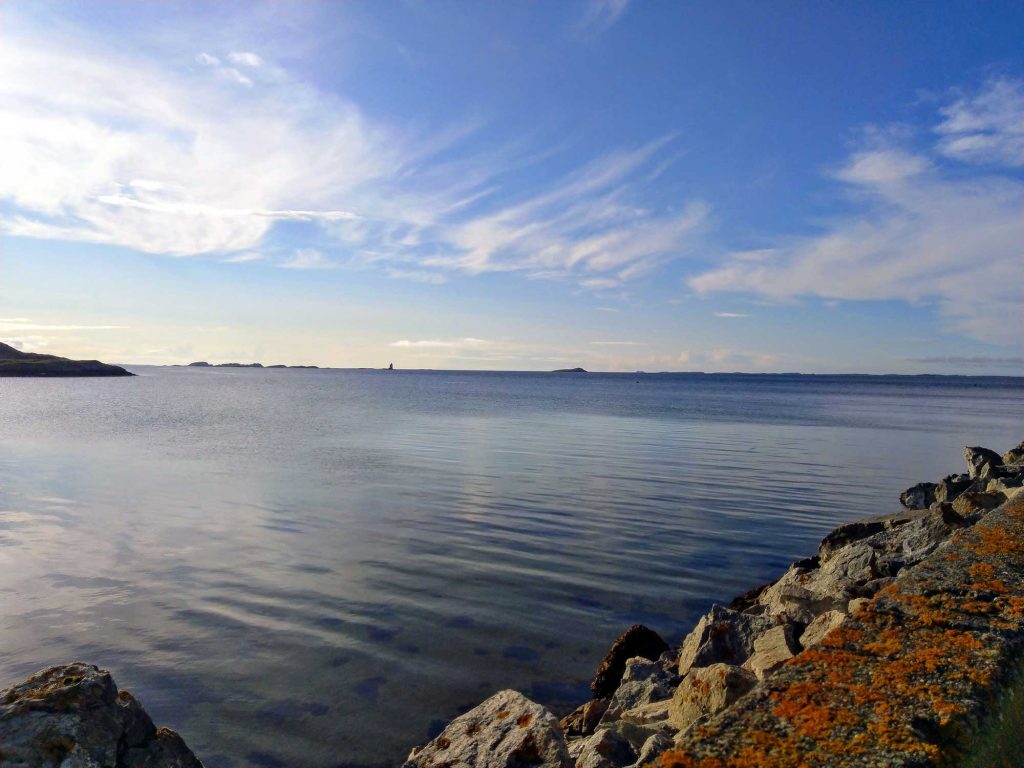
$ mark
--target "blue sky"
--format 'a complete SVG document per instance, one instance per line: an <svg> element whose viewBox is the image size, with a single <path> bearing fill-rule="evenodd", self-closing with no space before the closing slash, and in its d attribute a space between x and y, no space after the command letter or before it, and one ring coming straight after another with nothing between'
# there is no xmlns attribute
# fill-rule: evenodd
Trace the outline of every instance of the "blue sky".
<svg viewBox="0 0 1024 768"><path fill-rule="evenodd" d="M1024 372L1024 6L1020 3L823 3L586 1L489 3L396 1L323 3L5 3L0 18L0 338L26 349L139 364L234 360L349 366L538 369L575 365L600 370L1010 373Z"/></svg>

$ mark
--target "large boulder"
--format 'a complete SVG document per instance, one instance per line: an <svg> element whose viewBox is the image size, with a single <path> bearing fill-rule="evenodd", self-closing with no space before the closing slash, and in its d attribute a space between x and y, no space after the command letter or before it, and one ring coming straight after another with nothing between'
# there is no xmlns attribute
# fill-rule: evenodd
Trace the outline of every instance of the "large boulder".
<svg viewBox="0 0 1024 768"><path fill-rule="evenodd" d="M473 709L452 721L439 736L424 747L413 750L402 768L421 768L444 765L454 768L526 768L533 766L548 768L571 768L572 764L558 720L546 709L513 690L505 690L495 694Z"/></svg>
<svg viewBox="0 0 1024 768"><path fill-rule="evenodd" d="M841 625L847 619L847 613L832 609L821 614L811 622L800 636L799 641L801 648L806 649L818 645L831 630ZM866 598L857 598L848 605L847 610L852 614L859 605L854 605L859 601L866 603Z"/></svg>
<svg viewBox="0 0 1024 768"><path fill-rule="evenodd" d="M935 499L936 483L922 482L910 487L901 493L899 499L901 504L908 509L926 509Z"/></svg>
<svg viewBox="0 0 1024 768"><path fill-rule="evenodd" d="M978 446L966 446L964 450L964 456L968 469L968 473L971 479L995 476L1003 463L1002 457L994 451Z"/></svg>
<svg viewBox="0 0 1024 768"><path fill-rule="evenodd" d="M929 512L925 510L911 510L895 513L865 518L838 526L823 539L819 547L819 557L821 562L825 562L836 553L855 541L859 541L884 531L890 530L926 516Z"/></svg>
<svg viewBox="0 0 1024 768"><path fill-rule="evenodd" d="M623 712L670 699L680 679L675 666L675 657L668 657L664 663L661 659L654 661L650 661L641 657L636 657L627 661L620 684L609 701L609 705L601 720L601 726L623 719Z"/></svg>
<svg viewBox="0 0 1024 768"><path fill-rule="evenodd" d="M668 645L657 633L643 625L639 624L630 627L616 640L600 665L591 684L591 688L595 698L610 698L619 686L628 659L641 657L652 661L658 659L660 655L669 649Z"/></svg>
<svg viewBox="0 0 1024 768"><path fill-rule="evenodd" d="M721 662L737 665L742 664L750 655L753 649L754 640L772 626L773 622L762 616L734 611L716 604L698 623L694 629L684 640L680 652L678 666L679 674L684 675L693 667L702 667Z"/></svg>
<svg viewBox="0 0 1024 768"><path fill-rule="evenodd" d="M575 768L621 768L635 762L638 756L637 751L626 737L619 730L611 728L603 728L578 745L574 745Z"/></svg>
<svg viewBox="0 0 1024 768"><path fill-rule="evenodd" d="M757 683L757 678L752 672L735 665L719 663L706 667L692 669L683 680L675 693L669 708L668 723L683 732L729 706L753 688Z"/></svg>
<svg viewBox="0 0 1024 768"><path fill-rule="evenodd" d="M201 764L177 733L165 728L157 729L138 701L128 691L119 691L109 672L80 662L46 668L24 682L0 692L0 764L45 768L203 768Z"/></svg>
<svg viewBox="0 0 1024 768"><path fill-rule="evenodd" d="M991 492L966 492L959 496L952 504L952 508L963 519L969 523L975 522L987 512L999 506L1006 501L1007 497L1003 491L993 491Z"/></svg>

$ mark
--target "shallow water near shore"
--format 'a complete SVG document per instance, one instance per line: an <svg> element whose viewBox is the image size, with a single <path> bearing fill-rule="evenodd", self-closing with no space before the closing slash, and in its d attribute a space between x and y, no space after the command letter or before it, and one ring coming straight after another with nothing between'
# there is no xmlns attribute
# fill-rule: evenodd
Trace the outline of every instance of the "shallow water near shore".
<svg viewBox="0 0 1024 768"><path fill-rule="evenodd" d="M560 712L584 700L590 678L613 638L629 624L644 622L675 643L710 605L779 575L788 563L811 553L824 533L839 522L896 509L902 488L960 470L964 443L1004 450L1024 438L1024 380L1005 378L474 373L138 368L133 379L3 380L0 389L0 688L48 664L79 659L105 666L142 700L155 721L178 729L208 767L392 765L449 719L500 688L513 687Z"/></svg>

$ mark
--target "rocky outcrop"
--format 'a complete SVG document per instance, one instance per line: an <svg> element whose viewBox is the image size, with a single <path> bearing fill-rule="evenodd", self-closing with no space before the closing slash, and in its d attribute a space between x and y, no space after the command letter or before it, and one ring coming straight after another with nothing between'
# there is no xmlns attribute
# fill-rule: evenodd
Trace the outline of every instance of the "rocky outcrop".
<svg viewBox="0 0 1024 768"><path fill-rule="evenodd" d="M121 367L100 362L96 360L73 360L52 355L23 352L0 342L0 377L92 377L133 376L130 372Z"/></svg>
<svg viewBox="0 0 1024 768"><path fill-rule="evenodd" d="M565 717L556 729L575 768L628 768L661 759L666 768L701 766L878 765L933 765L949 733L969 733L963 722L976 723L999 681L1009 649L1024 647L1024 502L1024 466L1012 450L1002 457L983 448L964 449L969 472L907 489L900 501L917 508L848 523L827 534L814 556L793 564L778 580L745 593L725 607L714 604L674 651L652 631L637 624L618 638L599 668L592 687L595 698ZM446 729L441 745L414 766L510 765L503 747L508 732L500 730L460 748L458 761L447 750L466 734L465 714ZM531 763L562 767L563 756L556 749L546 763ZM1000 515L999 526L987 523Z"/></svg>
<svg viewBox="0 0 1024 768"><path fill-rule="evenodd" d="M0 692L0 765L38 768L202 768L202 764L175 731L156 727L137 699L126 691L119 691L109 673L94 666L78 662L43 670L22 683Z"/></svg>
<svg viewBox="0 0 1024 768"><path fill-rule="evenodd" d="M533 765L548 768L570 768L573 764L570 760L565 740L556 718L549 711L513 690L504 690L492 696L470 711L451 722L441 734L424 747L413 750L402 768L427 768L431 766L455 768L528 768Z"/></svg>

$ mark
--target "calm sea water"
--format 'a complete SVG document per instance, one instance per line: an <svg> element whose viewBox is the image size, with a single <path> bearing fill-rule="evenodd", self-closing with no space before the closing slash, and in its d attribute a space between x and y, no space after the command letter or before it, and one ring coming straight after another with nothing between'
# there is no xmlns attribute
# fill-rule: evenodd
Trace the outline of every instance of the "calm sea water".
<svg viewBox="0 0 1024 768"><path fill-rule="evenodd" d="M179 729L209 767L393 765L447 720L504 686L517 688L559 711L585 700L589 680L611 641L626 625L642 621L676 642L708 606L777 575L840 521L896 509L901 488L959 469L963 444L983 444L1001 451L1024 438L1024 379L998 378L596 375L136 368L136 379L0 380L0 688L50 663L83 659L112 669L119 683L139 695L156 721Z"/></svg>

